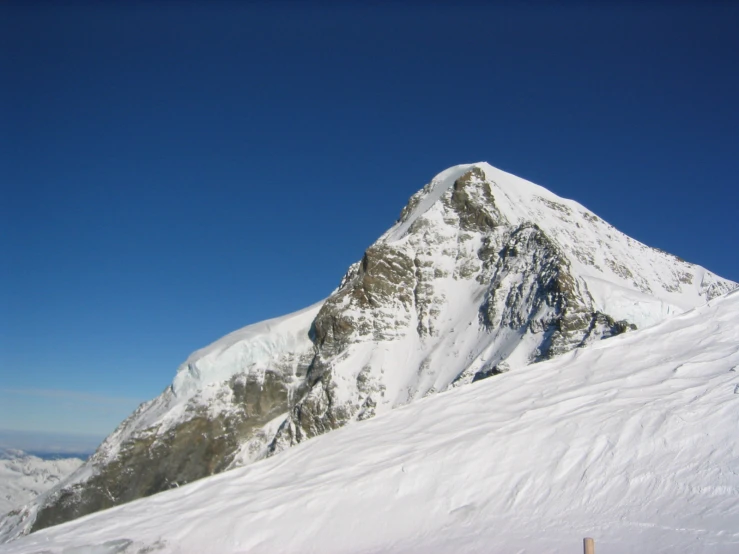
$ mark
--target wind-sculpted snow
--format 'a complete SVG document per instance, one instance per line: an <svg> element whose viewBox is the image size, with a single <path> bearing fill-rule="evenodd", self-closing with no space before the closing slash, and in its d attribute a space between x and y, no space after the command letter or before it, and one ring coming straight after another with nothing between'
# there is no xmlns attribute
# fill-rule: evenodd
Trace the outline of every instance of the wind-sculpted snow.
<svg viewBox="0 0 739 554"><path fill-rule="evenodd" d="M729 553L739 552L739 446L736 440L739 404L739 293L734 293L648 329L625 334L482 382L418 401L368 421L359 422L299 445L275 457L71 523L36 533L0 548L2 554L90 552L106 545L126 545L120 552L200 553L205 552L296 553L477 552L579 552L583 536L594 536L598 552Z"/></svg>
<svg viewBox="0 0 739 554"><path fill-rule="evenodd" d="M365 420L433 394L510 371L516 371L603 339L644 328L733 290L737 285L703 269L629 238L574 201L563 199L539 186L482 163L455 166L443 172L410 199L396 224L366 250L361 260L350 267L337 289L325 300L300 312L240 329L190 356L179 370L171 387L125 420L81 470L25 508L0 521L0 539L8 539L264 458L357 420Z"/></svg>

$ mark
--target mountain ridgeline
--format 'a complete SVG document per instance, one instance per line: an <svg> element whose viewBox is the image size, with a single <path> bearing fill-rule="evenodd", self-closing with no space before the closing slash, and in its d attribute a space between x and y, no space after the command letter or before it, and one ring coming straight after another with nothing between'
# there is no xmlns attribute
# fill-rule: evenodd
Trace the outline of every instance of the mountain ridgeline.
<svg viewBox="0 0 739 554"><path fill-rule="evenodd" d="M192 354L180 367L172 385L157 398L139 407L77 472L23 508L10 512L0 522L0 540L7 540L270 456L305 440L433 394L557 356L586 344L656 323L731 291L738 286L694 265L628 237L579 204L482 162L448 168L412 197L395 225L366 250L361 260L350 267L337 289L325 300L296 313L243 328Z"/></svg>

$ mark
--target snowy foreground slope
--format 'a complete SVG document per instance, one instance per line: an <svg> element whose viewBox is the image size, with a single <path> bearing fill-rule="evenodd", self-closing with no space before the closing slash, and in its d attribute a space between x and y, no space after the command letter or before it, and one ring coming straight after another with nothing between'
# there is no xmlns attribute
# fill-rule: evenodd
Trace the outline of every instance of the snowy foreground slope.
<svg viewBox="0 0 739 554"><path fill-rule="evenodd" d="M594 536L599 554L632 552L739 553L739 291L651 328L602 341L553 359L416 402L371 420L354 423L270 458L182 487L33 534L0 547L2 554L160 553L388 552L571 553L581 551L582 536Z"/></svg>
<svg viewBox="0 0 739 554"><path fill-rule="evenodd" d="M243 328L192 354L179 368L171 386L124 421L82 468L63 482L25 506L0 519L0 542L179 486L280 453L311 438L384 413L432 395L509 371L513 372L592 343L649 326L729 292L738 286L704 269L628 237L573 200L564 199L539 186L484 163L456 165L440 173L410 199L396 223L349 268L337 288L327 299L296 313Z"/></svg>
<svg viewBox="0 0 739 554"><path fill-rule="evenodd" d="M76 458L68 458L53 460L45 460L18 450L13 450L0 448L0 514L3 514L26 503L41 493L49 489L82 465L83 460Z"/></svg>

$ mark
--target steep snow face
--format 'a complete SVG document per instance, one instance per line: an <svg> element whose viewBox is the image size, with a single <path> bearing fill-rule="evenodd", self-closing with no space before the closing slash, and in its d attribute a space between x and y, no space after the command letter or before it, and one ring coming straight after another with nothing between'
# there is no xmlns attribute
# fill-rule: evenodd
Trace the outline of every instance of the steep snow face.
<svg viewBox="0 0 739 554"><path fill-rule="evenodd" d="M4 514L23 505L38 495L57 484L81 465L83 460L76 458L68 458L52 460L46 460L30 455L18 450L0 449L0 514Z"/></svg>
<svg viewBox="0 0 739 554"><path fill-rule="evenodd" d="M363 420L433 394L548 359L599 340L648 326L733 289L738 285L627 237L574 201L562 199L541 187L482 163L456 166L441 173L410 199L398 222L365 252L363 259L350 267L337 289L326 300L297 313L244 328L193 354L180 368L171 387L155 400L143 405L110 436L86 465L64 482L0 524L0 539L7 539L145 496L268 456L356 420Z"/></svg>
<svg viewBox="0 0 739 554"><path fill-rule="evenodd" d="M598 552L733 553L739 551L739 446L736 440L739 399L739 293L735 292L649 329L626 334L482 382L419 401L369 421L354 424L302 444L275 457L77 521L34 534L0 548L3 554L90 552L177 552L322 552L326 553L379 552L577 552L585 535L595 537Z"/></svg>

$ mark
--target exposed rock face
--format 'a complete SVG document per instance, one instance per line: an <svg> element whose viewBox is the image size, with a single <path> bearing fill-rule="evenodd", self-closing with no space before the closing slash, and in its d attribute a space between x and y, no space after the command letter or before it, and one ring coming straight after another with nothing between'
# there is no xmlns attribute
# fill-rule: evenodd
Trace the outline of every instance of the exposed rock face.
<svg viewBox="0 0 739 554"><path fill-rule="evenodd" d="M705 270L630 239L578 204L558 197L546 190L483 163L449 168L411 198L397 224L366 251L361 261L351 266L337 290L324 302L293 315L247 327L192 355L181 367L172 387L127 419L80 472L32 504L0 521L0 536L6 539L195 480L272 454L304 440L436 392L499 374L635 328L653 324L737 287Z"/></svg>

